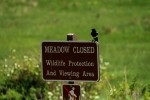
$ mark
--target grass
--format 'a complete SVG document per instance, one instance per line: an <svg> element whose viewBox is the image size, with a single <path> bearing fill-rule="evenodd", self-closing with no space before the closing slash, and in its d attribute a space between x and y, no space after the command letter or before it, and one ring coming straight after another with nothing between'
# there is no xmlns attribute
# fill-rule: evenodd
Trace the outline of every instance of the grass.
<svg viewBox="0 0 150 100"><path fill-rule="evenodd" d="M58 41L66 40L66 34L72 32L77 34L79 40L83 40L90 41L91 39L90 32L92 27L96 28L99 33L100 51L101 56L107 61L110 62L110 66L108 68L109 75L116 77L110 80L115 83L122 79L124 69L126 69L129 80L131 80L135 77L138 77L139 80L144 83L150 83L149 73L150 67L150 61L149 63L150 55L150 18L150 1L148 0L143 1L143 0L107 0L109 1L104 0L98 1L100 0L89 1L85 2L84 0L79 1L73 0L72 1L66 0L62 1L54 0L30 0L32 1L24 0L17 0L9 1L1 0L0 3L0 64L2 64L4 59L8 57L12 49L16 49L19 57L28 54L36 55L40 55L41 42L47 40L60 40Z"/></svg>

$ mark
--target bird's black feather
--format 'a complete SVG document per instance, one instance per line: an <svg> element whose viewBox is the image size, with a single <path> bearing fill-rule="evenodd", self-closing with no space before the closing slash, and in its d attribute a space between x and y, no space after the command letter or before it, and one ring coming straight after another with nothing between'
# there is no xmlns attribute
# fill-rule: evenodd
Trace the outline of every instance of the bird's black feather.
<svg viewBox="0 0 150 100"><path fill-rule="evenodd" d="M93 28L91 33L92 37L96 37L98 34L95 29L94 30Z"/></svg>

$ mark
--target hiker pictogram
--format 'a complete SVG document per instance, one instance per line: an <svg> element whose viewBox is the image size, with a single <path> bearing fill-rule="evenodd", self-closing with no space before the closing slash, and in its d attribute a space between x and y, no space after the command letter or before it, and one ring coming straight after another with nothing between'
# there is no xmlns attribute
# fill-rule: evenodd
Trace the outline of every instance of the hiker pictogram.
<svg viewBox="0 0 150 100"><path fill-rule="evenodd" d="M63 85L63 100L81 100L79 99L80 93L80 86L78 85Z"/></svg>

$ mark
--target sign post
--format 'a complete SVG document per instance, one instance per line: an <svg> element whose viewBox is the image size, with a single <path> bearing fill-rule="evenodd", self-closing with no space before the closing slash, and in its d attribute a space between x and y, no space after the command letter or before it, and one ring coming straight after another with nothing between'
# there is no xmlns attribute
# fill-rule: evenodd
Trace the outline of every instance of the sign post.
<svg viewBox="0 0 150 100"><path fill-rule="evenodd" d="M95 42L99 40L98 39L97 34L95 29L92 29L92 30L91 34L93 38L92 42L78 42L73 40L75 40L75 36L72 34L68 34L67 37L67 41L60 41L62 42L54 41L48 41L42 42L42 75L44 80L49 81L65 81L69 83L70 84L63 85L63 100L80 100L80 86L76 84L73 83L76 81L90 81L92 82L99 81L100 77L99 70L99 53L98 42Z"/></svg>
<svg viewBox="0 0 150 100"><path fill-rule="evenodd" d="M75 35L72 33L68 34L67 35L67 41L75 41L76 39ZM69 81L68 84L74 84L76 82L72 81Z"/></svg>

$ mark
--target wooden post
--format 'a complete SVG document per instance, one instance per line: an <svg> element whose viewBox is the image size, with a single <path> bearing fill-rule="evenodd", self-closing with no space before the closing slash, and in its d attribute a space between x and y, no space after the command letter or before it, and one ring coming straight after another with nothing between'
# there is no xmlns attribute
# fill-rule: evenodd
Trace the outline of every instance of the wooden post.
<svg viewBox="0 0 150 100"><path fill-rule="evenodd" d="M76 39L75 35L73 34L75 33L71 33L67 34L67 41L75 41ZM69 81L68 84L74 84L74 81Z"/></svg>
<svg viewBox="0 0 150 100"><path fill-rule="evenodd" d="M68 33L67 36L67 41L76 41L77 39L76 40L76 35L73 33ZM66 83L67 82L63 82L63 84L78 84L78 82L76 81L69 81Z"/></svg>
<svg viewBox="0 0 150 100"><path fill-rule="evenodd" d="M70 33L68 34L67 35L67 41L76 41L76 35L75 37L74 33Z"/></svg>

